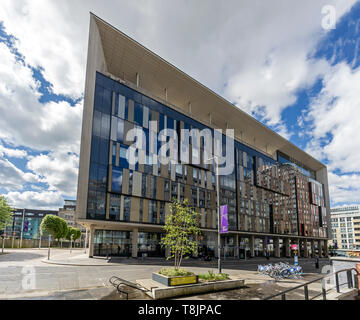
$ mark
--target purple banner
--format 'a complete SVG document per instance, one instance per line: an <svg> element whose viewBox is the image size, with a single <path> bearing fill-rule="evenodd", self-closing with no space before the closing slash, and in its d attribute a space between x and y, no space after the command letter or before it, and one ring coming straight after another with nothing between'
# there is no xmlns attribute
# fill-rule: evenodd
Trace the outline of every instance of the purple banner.
<svg viewBox="0 0 360 320"><path fill-rule="evenodd" d="M221 234L224 234L229 232L228 223L228 207L227 205L225 206L221 206L220 210L221 216Z"/></svg>

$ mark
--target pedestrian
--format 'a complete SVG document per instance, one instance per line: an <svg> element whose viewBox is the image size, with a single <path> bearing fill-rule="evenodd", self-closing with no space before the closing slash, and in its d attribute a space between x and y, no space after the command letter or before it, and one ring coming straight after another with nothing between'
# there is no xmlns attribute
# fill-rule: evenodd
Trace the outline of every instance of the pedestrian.
<svg viewBox="0 0 360 320"><path fill-rule="evenodd" d="M318 269L319 269L319 259L317 255L315 257L315 268Z"/></svg>
<svg viewBox="0 0 360 320"><path fill-rule="evenodd" d="M269 254L267 250L265 248L265 256L268 261L269 259Z"/></svg>

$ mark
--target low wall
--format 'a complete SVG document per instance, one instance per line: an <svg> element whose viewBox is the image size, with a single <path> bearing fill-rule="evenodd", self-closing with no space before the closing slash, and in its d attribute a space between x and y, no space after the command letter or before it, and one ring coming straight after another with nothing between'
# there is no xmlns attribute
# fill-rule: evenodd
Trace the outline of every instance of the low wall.
<svg viewBox="0 0 360 320"><path fill-rule="evenodd" d="M39 244L40 240L36 239L23 239L22 242L21 248L25 249L30 248L39 248ZM5 248L8 249L14 248L15 249L19 249L20 247L20 239L14 239L14 240L10 238L5 240ZM60 242L55 241L51 241L51 247L66 248L70 248L70 241L66 241ZM48 239L42 239L41 242L41 248L46 248L50 245ZM84 246L84 242L79 243L81 242L76 241L75 244L73 241L73 248L81 248ZM0 251L2 247L2 241L0 238Z"/></svg>

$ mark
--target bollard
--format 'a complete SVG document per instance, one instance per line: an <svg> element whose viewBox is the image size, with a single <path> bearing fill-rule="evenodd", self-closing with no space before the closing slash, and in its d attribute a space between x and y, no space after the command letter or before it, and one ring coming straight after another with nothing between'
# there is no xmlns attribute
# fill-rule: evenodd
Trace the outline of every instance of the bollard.
<svg viewBox="0 0 360 320"><path fill-rule="evenodd" d="M357 278L358 282L357 280L358 293L358 296L360 296L360 264L356 264Z"/></svg>

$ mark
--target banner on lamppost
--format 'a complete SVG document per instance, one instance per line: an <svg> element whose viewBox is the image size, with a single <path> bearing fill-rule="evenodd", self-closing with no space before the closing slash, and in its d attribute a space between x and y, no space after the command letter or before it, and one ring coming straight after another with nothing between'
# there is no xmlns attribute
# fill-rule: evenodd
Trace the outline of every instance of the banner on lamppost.
<svg viewBox="0 0 360 320"><path fill-rule="evenodd" d="M221 219L221 234L225 234L229 232L228 223L228 206L226 205L220 207Z"/></svg>

